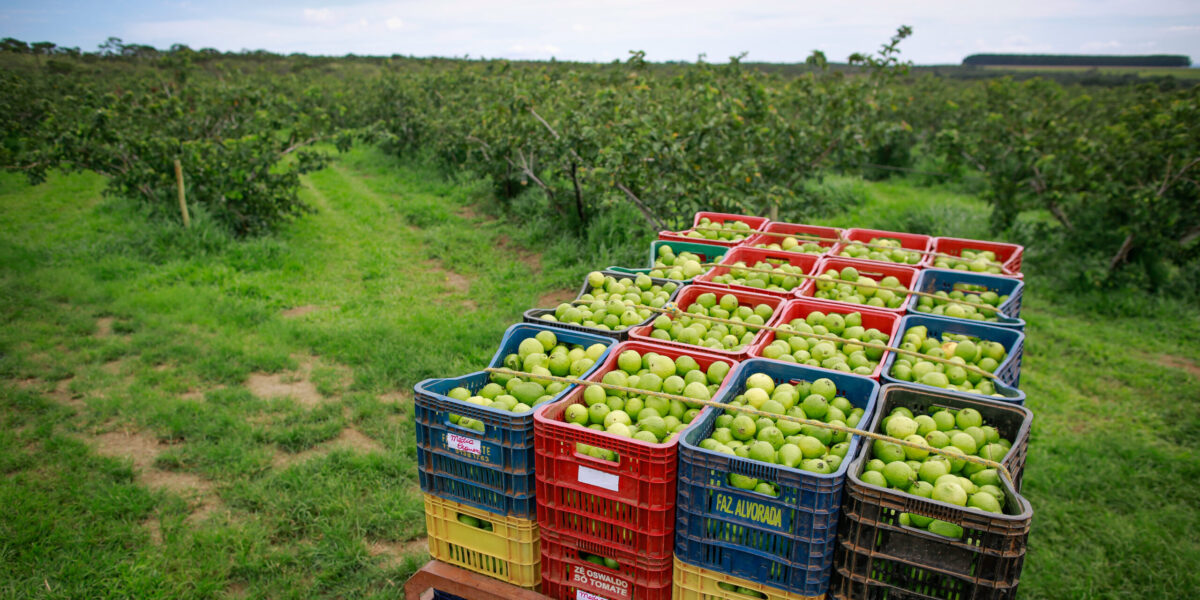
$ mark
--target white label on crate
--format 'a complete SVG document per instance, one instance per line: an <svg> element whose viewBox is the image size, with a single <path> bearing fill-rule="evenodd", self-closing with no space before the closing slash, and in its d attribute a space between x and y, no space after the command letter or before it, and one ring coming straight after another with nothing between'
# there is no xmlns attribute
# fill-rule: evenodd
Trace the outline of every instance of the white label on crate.
<svg viewBox="0 0 1200 600"><path fill-rule="evenodd" d="M482 455L482 445L480 440L464 436L457 435L453 433L446 433L446 442L449 449L453 450L466 452L478 455Z"/></svg>
<svg viewBox="0 0 1200 600"><path fill-rule="evenodd" d="M581 465L578 469L578 482L591 485L612 491L619 491L619 476L592 469Z"/></svg>
<svg viewBox="0 0 1200 600"><path fill-rule="evenodd" d="M631 591L629 582L606 572L575 564L572 568L572 583L578 586L586 586L607 593L611 597L623 600L629 598ZM577 590L576 600L605 600L607 599L582 590Z"/></svg>

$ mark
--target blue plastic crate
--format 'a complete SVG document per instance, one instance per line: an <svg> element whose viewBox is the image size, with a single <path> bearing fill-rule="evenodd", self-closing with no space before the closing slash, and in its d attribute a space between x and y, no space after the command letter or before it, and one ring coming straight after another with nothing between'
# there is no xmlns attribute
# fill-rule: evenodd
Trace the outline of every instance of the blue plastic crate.
<svg viewBox="0 0 1200 600"><path fill-rule="evenodd" d="M918 314L904 316L900 323L900 340L909 328L922 325L926 327L928 335L940 338L944 333L963 334L1002 344L1008 353L994 373L999 379L994 381L997 391L1004 395L1005 401L1023 404L1026 395L1018 389L1025 336L1021 331L1011 328L997 327L979 322L945 317ZM892 353L883 363L882 380L886 383L903 383L933 390L943 389L912 382L903 381L890 376L891 368L897 358L897 353ZM1000 399L981 395L980 398Z"/></svg>
<svg viewBox="0 0 1200 600"><path fill-rule="evenodd" d="M845 459L834 474L818 474L706 450L697 445L713 431L717 417L725 411L708 411L681 434L676 513L675 555L690 564L761 583L803 596L823 596L828 588L843 486L848 468L861 447L859 438L852 435ZM741 392L749 375L763 372L779 382L828 378L835 382L839 394L864 411L860 427L871 422L880 385L869 378L764 359L749 359L736 367L716 401L725 402ZM731 486L726 479L731 472L775 483L780 496L774 497Z"/></svg>
<svg viewBox="0 0 1200 600"><path fill-rule="evenodd" d="M525 323L555 327L553 328L589 334L595 336L602 336L619 341L625 341L629 339L630 332L637 327L650 323L657 317L658 313L651 314L649 318L638 324L619 331L603 330L570 323L565 323L557 321L547 321L541 317L548 315L553 315L556 309L533 308L526 311L522 316ZM651 278L652 282L657 285L672 283L678 287L670 294L669 299L673 300L685 286L686 282L657 278ZM605 270L600 272L607 276L613 276L619 279L624 278L632 279L637 275L621 271ZM585 276L583 283L576 299L589 292L590 286Z"/></svg>
<svg viewBox="0 0 1200 600"><path fill-rule="evenodd" d="M516 414L456 400L445 395L452 389L461 386L475 393L490 381L489 373L482 371L458 377L426 380L415 385L415 422L420 486L423 492L507 516L529 519L536 518L534 466L534 436L533 411ZM598 343L610 348L614 342L612 338L560 329L550 326L520 323L509 327L489 367L501 366L506 355L517 352L520 342L542 331L553 331L561 343L589 346ZM471 418L484 423L484 433L449 422L451 413ZM584 376L602 364L608 354L607 350ZM569 386L549 401L563 397L574 386Z"/></svg>
<svg viewBox="0 0 1200 600"><path fill-rule="evenodd" d="M995 322L964 319L955 319L973 323L983 323L989 325L1017 329L1024 332L1025 321L1019 318L1024 288L1024 282L1018 279L958 270L934 269L924 269L919 274L913 289L920 292L935 293L939 291L952 292L954 284L961 283L984 286L1000 295L1009 295L1009 299L999 305L998 310L1005 314ZM909 298L906 308L909 314L950 317L942 315L930 315L917 310L919 297L914 295Z"/></svg>

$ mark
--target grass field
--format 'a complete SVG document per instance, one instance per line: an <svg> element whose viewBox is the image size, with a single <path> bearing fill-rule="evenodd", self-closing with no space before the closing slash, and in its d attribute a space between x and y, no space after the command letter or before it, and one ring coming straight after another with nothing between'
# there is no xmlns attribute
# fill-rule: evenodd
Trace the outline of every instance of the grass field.
<svg viewBox="0 0 1200 600"><path fill-rule="evenodd" d="M1200 68L1176 67L1122 67L1118 66L1102 67L1078 66L1048 66L991 65L981 67L986 70L1020 72L1043 72L1050 73L1073 72L1082 73L1093 71L1106 75L1136 75L1140 77L1164 77L1169 76L1182 79L1200 79Z"/></svg>
<svg viewBox="0 0 1200 600"><path fill-rule="evenodd" d="M155 224L126 202L101 197L102 180L88 175L57 176L33 189L15 175L0 176L0 551L0 598L224 598L395 597L408 574L427 559L411 417L411 385L424 377L457 375L481 367L522 310L568 296L584 269L518 244L529 232L485 215L486 186L447 183L427 169L401 164L372 150L357 150L305 179L303 197L318 209L272 237L233 244L201 218L191 231ZM1169 304L1146 302L1141 316L1115 320L1050 302L1032 276L1023 316L1030 322L1022 382L1036 415L1024 487L1036 513L1021 587L1023 598L1183 598L1200 586L1200 443L1200 319ZM981 202L946 190L868 183L869 201L827 222L883 226L908 221L979 234L987 221Z"/></svg>

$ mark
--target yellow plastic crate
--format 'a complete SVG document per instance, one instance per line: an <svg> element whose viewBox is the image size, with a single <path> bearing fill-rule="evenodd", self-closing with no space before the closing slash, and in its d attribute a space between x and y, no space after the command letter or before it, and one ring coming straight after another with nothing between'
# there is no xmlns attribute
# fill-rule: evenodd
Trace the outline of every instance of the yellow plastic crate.
<svg viewBox="0 0 1200 600"><path fill-rule="evenodd" d="M673 600L824 600L824 596L805 596L789 593L770 586L753 582L685 563L676 557L674 561L673 592ZM737 587L755 591L760 595L747 594L736 591ZM724 584L735 589L724 589L718 584Z"/></svg>
<svg viewBox="0 0 1200 600"><path fill-rule="evenodd" d="M492 577L523 588L537 589L540 584L540 536L537 521L506 517L425 493L424 498L430 554L432 558ZM470 517L491 524L491 531L460 522L459 515Z"/></svg>

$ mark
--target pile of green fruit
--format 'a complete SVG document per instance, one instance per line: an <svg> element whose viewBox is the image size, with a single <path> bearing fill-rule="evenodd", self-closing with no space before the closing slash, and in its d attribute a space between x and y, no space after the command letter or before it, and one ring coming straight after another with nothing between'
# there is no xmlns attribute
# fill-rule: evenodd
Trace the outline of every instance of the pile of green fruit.
<svg viewBox="0 0 1200 600"><path fill-rule="evenodd" d="M612 558L604 557L586 552L580 551L578 555L586 561L596 565L615 570L619 570L621 566L619 562Z"/></svg>
<svg viewBox="0 0 1200 600"><path fill-rule="evenodd" d="M559 343L555 334L549 331L540 331L533 337L522 340L518 347L518 352L505 356L503 366L507 369L526 372L535 375L580 376L589 370L606 350L606 346L596 343L587 348ZM447 394L450 398L511 413L526 413L534 406L553 397L567 386L558 382L539 381L532 378L526 380L506 374L491 373L489 382L474 396L466 387L454 387ZM451 413L449 420L457 425L483 432L486 426L480 421Z"/></svg>
<svg viewBox="0 0 1200 600"><path fill-rule="evenodd" d="M860 478L863 482L881 487L898 489L920 497L999 514L1003 511L1006 499L1002 490L998 470L964 460L876 439L872 446L872 456ZM924 446L942 449L957 454L980 457L1000 463L1011 448L1012 442L1002 438L995 428L986 424L977 410L968 407L957 411L942 408L931 414L914 415L907 407L896 407L881 423L881 430L889 436ZM942 536L958 539L962 537L962 528L954 524L914 514L902 513L899 518L902 525L921 528Z"/></svg>
<svg viewBox="0 0 1200 600"><path fill-rule="evenodd" d="M730 241L739 241L746 238L756 232L745 222L736 220L720 221L713 221L704 216L693 230L686 234L686 237L700 239ZM722 231L722 229L731 229L737 231Z"/></svg>
<svg viewBox="0 0 1200 600"><path fill-rule="evenodd" d="M765 599L769 597L765 594L756 590L738 586L732 583L722 581L717 583L719 588L725 591L732 592L756 598Z"/></svg>
<svg viewBox="0 0 1200 600"><path fill-rule="evenodd" d="M740 304L736 296L729 294L722 295L719 300L714 293L703 293L686 309L686 313L675 319L667 315L660 315L653 323L652 337L659 339L723 350L740 351L750 344L759 330L758 326L766 324L774 313L774 308L765 304L759 304L753 307ZM714 322L706 319L689 317L688 314L715 317L740 322L734 325Z"/></svg>
<svg viewBox="0 0 1200 600"><path fill-rule="evenodd" d="M790 236L782 238L780 242L765 244L758 244L754 247L780 251L786 251L802 253L821 254L825 252L828 248L821 246L818 242L812 241L804 241L795 237Z"/></svg>
<svg viewBox="0 0 1200 600"><path fill-rule="evenodd" d="M486 531L491 532L493 531L493 524L488 521L479 519L472 516L460 513L456 516L458 521L466 525Z"/></svg>
<svg viewBox="0 0 1200 600"><path fill-rule="evenodd" d="M933 293L939 298L924 296L919 298L916 309L919 312L957 318L985 321L998 321L999 317L996 311L961 303L955 301L961 300L998 307L1009 299L1009 295L1000 295L984 286L964 283L956 283L951 292L939 291Z"/></svg>
<svg viewBox="0 0 1200 600"><path fill-rule="evenodd" d="M665 443L674 439L700 412L700 405L690 406L678 400L608 389L599 385L590 385L583 390L583 402L567 406L562 416L565 422L649 443ZM617 368L603 375L602 382L606 384L683 396L698 400L709 400L729 371L729 364L716 360L704 371L692 357L684 355L676 359L653 352L642 354L634 350L625 350L617 358ZM578 443L577 450L581 453L607 460L617 460L614 451Z"/></svg>
<svg viewBox="0 0 1200 600"><path fill-rule="evenodd" d="M681 281L693 278L705 272L708 268L701 266L705 262L700 256L688 251L683 251L676 255L673 248L666 244L661 244L658 248L654 265L649 274L650 277L661 278ZM722 249L721 254L711 257L711 262L717 262L725 255Z"/></svg>
<svg viewBox="0 0 1200 600"><path fill-rule="evenodd" d="M711 281L715 283L738 285L755 288L783 292L790 291L800 285L804 280L795 276L805 274L802 268L780 260L761 260L752 265L747 265L745 261L738 261L732 264L728 270L720 269L721 273L714 276ZM745 270L747 267L760 270L756 271ZM765 273L760 271L774 271L773 273Z"/></svg>
<svg viewBox="0 0 1200 600"><path fill-rule="evenodd" d="M754 417L731 410L717 417L712 435L698 443L701 448L770 464L775 464L815 473L826 474L836 471L846 456L849 446L847 433L770 417ZM851 427L856 427L863 415L863 409L854 407L846 398L837 396L836 384L830 379L777 384L769 375L756 373L747 377L745 389L728 404L732 407L748 406L763 412ZM734 487L754 491L775 497L779 495L775 484L731 472L727 479Z"/></svg>
<svg viewBox="0 0 1200 600"><path fill-rule="evenodd" d="M820 311L812 311L804 319L796 318L789 323L778 325L780 329L791 330L797 333L777 332L774 341L763 349L763 357L768 358L870 376L881 360L884 350L877 347L867 347L855 342L886 345L890 335L875 328L864 328L860 311L847 314L832 313L826 314ZM848 341L830 341L808 336L810 334L838 336Z"/></svg>
<svg viewBox="0 0 1200 600"><path fill-rule="evenodd" d="M849 242L838 255L844 257L865 259L914 265L920 262L923 256L921 253L903 249L900 240L888 238L872 238L867 245L857 242Z"/></svg>
<svg viewBox="0 0 1200 600"><path fill-rule="evenodd" d="M988 250L964 249L960 254L961 258L954 258L947 256L935 256L933 267L937 268L961 270L981 273L1002 274L1002 268L997 264L997 258L995 252Z"/></svg>
<svg viewBox="0 0 1200 600"><path fill-rule="evenodd" d="M889 275L877 281L860 274L855 267L847 266L839 271L831 268L816 278L814 297L830 300L887 308L900 308L907 299L909 289L902 285L897 277ZM876 289L875 286L881 287L889 289Z"/></svg>
<svg viewBox="0 0 1200 600"><path fill-rule="evenodd" d="M907 354L898 354L889 374L895 379L959 391L994 396L999 396L991 379L978 372L964 368L967 364L993 374L1007 356L1007 352L1002 344L962 334L944 333L941 339L929 335L926 326L914 326L905 331L900 343L899 348L939 358L945 358L956 364L948 365L942 362L929 361L920 356Z"/></svg>
<svg viewBox="0 0 1200 600"><path fill-rule="evenodd" d="M542 315L541 319L553 322L570 323L596 329L617 331L641 324L651 316L652 312L646 308L636 309L635 305L664 306L679 285L671 281L662 285L655 284L648 275L639 274L632 278L618 278L598 272L591 272L587 279L590 290L577 300L586 303L580 304L563 303L557 306L553 314Z"/></svg>

